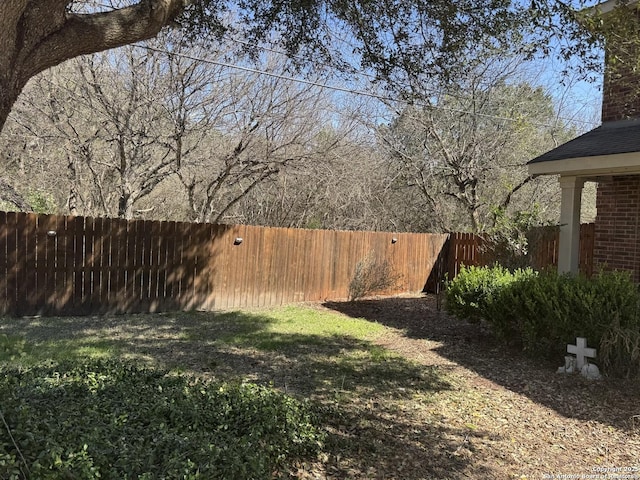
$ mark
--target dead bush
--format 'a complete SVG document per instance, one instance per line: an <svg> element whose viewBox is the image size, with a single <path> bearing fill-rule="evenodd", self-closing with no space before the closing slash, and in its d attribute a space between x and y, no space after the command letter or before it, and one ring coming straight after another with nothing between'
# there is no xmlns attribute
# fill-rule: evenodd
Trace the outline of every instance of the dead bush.
<svg viewBox="0 0 640 480"><path fill-rule="evenodd" d="M350 301L354 301L358 299L396 287L401 277L400 275L396 273L391 263L386 259L382 259L376 256L374 252L370 252L368 255L357 263L354 274L349 285L349 297Z"/></svg>

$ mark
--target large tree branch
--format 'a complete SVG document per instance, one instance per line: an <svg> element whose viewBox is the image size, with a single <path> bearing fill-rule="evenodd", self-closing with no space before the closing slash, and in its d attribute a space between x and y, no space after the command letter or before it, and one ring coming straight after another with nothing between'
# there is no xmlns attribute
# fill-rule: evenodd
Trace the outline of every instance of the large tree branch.
<svg viewBox="0 0 640 480"><path fill-rule="evenodd" d="M130 6L105 12L82 14L67 12L72 0L0 0L0 129L2 128L16 99L30 78L48 68L80 55L98 52L153 37L179 14L189 0L141 0Z"/></svg>
<svg viewBox="0 0 640 480"><path fill-rule="evenodd" d="M528 176L510 190L507 195L501 203L499 208L506 209L510 203L513 196L516 193L535 178L534 176Z"/></svg>
<svg viewBox="0 0 640 480"><path fill-rule="evenodd" d="M93 53L121 46L153 37L180 13L186 4L186 0L142 0L135 5L110 11L91 14L66 14L64 22L57 30L44 37L27 52L22 52L23 61L20 76L26 79L50 67L76 56ZM51 0L59 5L61 1Z"/></svg>
<svg viewBox="0 0 640 480"><path fill-rule="evenodd" d="M13 187L4 180L4 178L0 178L0 200L8 202L16 206L22 211L32 211L32 209L28 203L24 199Z"/></svg>

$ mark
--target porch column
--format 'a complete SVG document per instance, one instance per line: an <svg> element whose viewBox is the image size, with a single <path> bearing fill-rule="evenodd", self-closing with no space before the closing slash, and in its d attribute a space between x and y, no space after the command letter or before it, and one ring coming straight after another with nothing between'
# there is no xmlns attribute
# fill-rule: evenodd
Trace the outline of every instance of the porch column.
<svg viewBox="0 0 640 480"><path fill-rule="evenodd" d="M584 183L584 179L573 176L560 176L560 184L562 193L561 198L560 232L559 239L558 273L569 273L578 274L579 270L579 249L580 227L581 196Z"/></svg>

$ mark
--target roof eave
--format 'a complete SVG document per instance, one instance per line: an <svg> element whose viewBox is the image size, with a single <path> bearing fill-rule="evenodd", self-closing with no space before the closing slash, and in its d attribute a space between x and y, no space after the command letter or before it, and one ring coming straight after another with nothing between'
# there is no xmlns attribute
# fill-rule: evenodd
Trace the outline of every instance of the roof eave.
<svg viewBox="0 0 640 480"><path fill-rule="evenodd" d="M529 174L534 176L545 175L554 175L587 177L607 175L629 175L640 174L640 152L632 152L628 153L585 157L571 158L531 163L527 164Z"/></svg>
<svg viewBox="0 0 640 480"><path fill-rule="evenodd" d="M621 2L618 0L607 0L592 7L585 9L586 12L598 12L602 14L606 14L614 10ZM637 0L632 0L624 3L628 5L633 5L639 2Z"/></svg>

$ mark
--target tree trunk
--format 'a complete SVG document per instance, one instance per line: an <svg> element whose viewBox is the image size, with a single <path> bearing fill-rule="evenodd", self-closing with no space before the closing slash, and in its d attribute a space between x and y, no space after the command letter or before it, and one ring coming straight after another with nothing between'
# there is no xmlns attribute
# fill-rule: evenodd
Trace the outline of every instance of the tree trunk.
<svg viewBox="0 0 640 480"><path fill-rule="evenodd" d="M78 215L78 201L77 182L78 184L77 176L77 172L72 154L67 155L68 162L67 169L68 175L67 175L70 182L69 195L68 193L67 205L70 215Z"/></svg>
<svg viewBox="0 0 640 480"><path fill-rule="evenodd" d="M184 8L186 0L141 0L131 6L106 12L87 14L70 13L66 10L72 4L72 0L0 0L0 132L12 108L20 93L30 78L44 70L76 56L98 52L153 37Z"/></svg>
<svg viewBox="0 0 640 480"><path fill-rule="evenodd" d="M11 90L8 85L6 85L0 81L0 133L3 127L14 104L17 99L21 89L12 91Z"/></svg>
<svg viewBox="0 0 640 480"><path fill-rule="evenodd" d="M122 218L128 220L133 219L133 199L131 195L125 193L121 193L118 203L118 218Z"/></svg>

